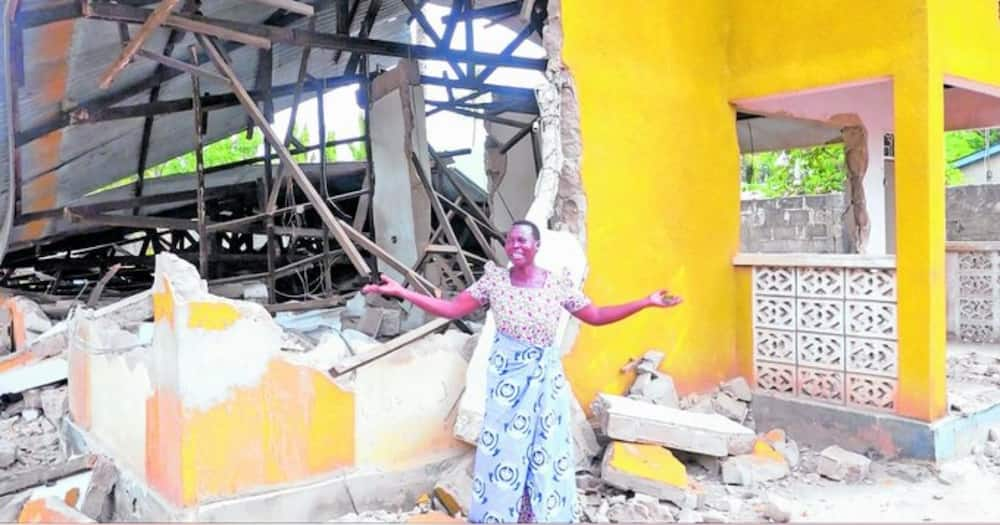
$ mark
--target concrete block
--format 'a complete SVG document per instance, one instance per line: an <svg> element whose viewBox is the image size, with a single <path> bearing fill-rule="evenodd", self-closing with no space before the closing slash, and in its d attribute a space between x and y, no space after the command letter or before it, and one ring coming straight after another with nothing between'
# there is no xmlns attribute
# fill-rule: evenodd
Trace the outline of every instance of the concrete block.
<svg viewBox="0 0 1000 525"><path fill-rule="evenodd" d="M679 398L672 377L666 374L654 371L650 373L645 373L640 376L647 379L637 380L641 389L635 392L639 400L646 401L655 404L675 408L679 408Z"/></svg>
<svg viewBox="0 0 1000 525"><path fill-rule="evenodd" d="M830 446L823 450L818 459L817 470L821 475L837 481L858 482L866 478L869 472L871 461L864 456L843 449L838 446Z"/></svg>
<svg viewBox="0 0 1000 525"><path fill-rule="evenodd" d="M13 464L17 458L17 447L15 443L7 440L0 440L0 468L6 468Z"/></svg>
<svg viewBox="0 0 1000 525"><path fill-rule="evenodd" d="M763 481L770 481L783 478L789 475L790 471L789 466L782 456L775 451L766 442L758 440L754 447L753 453L735 456L727 459L722 464L722 474L724 483L736 485L750 486Z"/></svg>
<svg viewBox="0 0 1000 525"><path fill-rule="evenodd" d="M460 512L464 515L468 515L473 496L472 491L472 485L474 473L474 451L464 456L450 468L443 472L434 488L434 494L450 514L454 515Z"/></svg>
<svg viewBox="0 0 1000 525"><path fill-rule="evenodd" d="M753 431L720 415L696 413L632 400L619 396L599 394L592 407L599 420L602 432L611 438L617 440L661 445L674 449L720 457L729 456L730 442L738 441L754 435Z"/></svg>
<svg viewBox="0 0 1000 525"><path fill-rule="evenodd" d="M788 197L777 199L777 204L780 209L800 209L804 207L804 202L803 197L799 196L794 197Z"/></svg>
<svg viewBox="0 0 1000 525"><path fill-rule="evenodd" d="M689 509L685 509L680 512L677 518L677 523L703 523L704 521L702 516L699 512Z"/></svg>
<svg viewBox="0 0 1000 525"><path fill-rule="evenodd" d="M811 218L809 210L802 209L798 210L789 210L789 220L791 224L799 226L809 224Z"/></svg>
<svg viewBox="0 0 1000 525"><path fill-rule="evenodd" d="M637 373L652 373L657 371L665 356L664 352L655 350L651 350L645 353L637 367Z"/></svg>
<svg viewBox="0 0 1000 525"><path fill-rule="evenodd" d="M821 238L827 237L829 233L827 225L823 224L816 224L812 225L806 225L805 232L806 236L812 239Z"/></svg>
<svg viewBox="0 0 1000 525"><path fill-rule="evenodd" d="M753 397L751 388L747 381L741 376L725 382L720 386L721 390L729 394L736 399L745 402L751 402Z"/></svg>
<svg viewBox="0 0 1000 525"><path fill-rule="evenodd" d="M716 413L720 414L738 423L742 424L746 418L749 410L747 404L736 399L724 392L720 392L713 400L712 405Z"/></svg>
<svg viewBox="0 0 1000 525"><path fill-rule="evenodd" d="M670 451L660 446L619 442L615 441L606 449L601 471L602 478L607 484L623 489L645 494L680 505L686 500L688 488L688 480L685 467Z"/></svg>

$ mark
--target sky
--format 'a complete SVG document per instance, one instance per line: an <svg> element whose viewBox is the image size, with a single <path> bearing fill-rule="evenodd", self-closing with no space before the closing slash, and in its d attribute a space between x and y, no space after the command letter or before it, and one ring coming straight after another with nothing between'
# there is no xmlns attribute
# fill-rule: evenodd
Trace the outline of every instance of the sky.
<svg viewBox="0 0 1000 525"><path fill-rule="evenodd" d="M454 158L456 168L485 188L484 147L485 132L483 121L443 111L428 117L426 124L429 144L437 151L448 151L469 148L473 150L471 154ZM359 123L363 113L356 103L357 86L347 86L329 91L324 98L324 108L327 132L333 132L338 139L360 136ZM489 20L475 20L475 51L498 53L516 36L516 32L501 25L487 27ZM489 83L530 88L535 88L545 80L540 72L500 67L489 79ZM297 117L298 125L308 127L310 139L315 142L319 136L319 123L316 98L312 98L300 104ZM424 15L438 34L443 33L444 24L441 18L449 13L448 7L428 3L423 8ZM421 65L424 74L440 77L446 70L453 79L454 74L445 62L423 61ZM544 57L544 49L538 45L526 40L515 52L516 56L535 58ZM283 136L288 126L291 108L275 113L275 126L279 136ZM425 100L446 100L445 89L438 86L424 86ZM451 45L456 49L465 49L464 24L458 24ZM352 158L347 145L337 146L337 157L342 160ZM414 22L411 27L412 41L421 43L422 33Z"/></svg>

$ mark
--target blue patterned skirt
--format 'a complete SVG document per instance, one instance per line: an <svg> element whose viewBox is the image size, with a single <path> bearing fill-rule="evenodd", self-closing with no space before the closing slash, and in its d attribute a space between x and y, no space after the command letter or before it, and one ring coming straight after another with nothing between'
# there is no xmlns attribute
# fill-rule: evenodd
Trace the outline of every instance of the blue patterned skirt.
<svg viewBox="0 0 1000 525"><path fill-rule="evenodd" d="M543 348L520 341L499 332L494 340L487 370L487 390L484 420L476 451L472 501L469 520L474 523L515 523L529 521L548 523L573 523L576 503L576 485L572 442L570 432L570 389L556 348Z"/></svg>

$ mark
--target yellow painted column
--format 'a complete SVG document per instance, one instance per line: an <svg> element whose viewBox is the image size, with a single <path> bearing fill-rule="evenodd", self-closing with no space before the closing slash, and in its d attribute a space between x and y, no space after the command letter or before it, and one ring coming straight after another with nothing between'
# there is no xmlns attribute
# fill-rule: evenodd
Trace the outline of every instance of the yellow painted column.
<svg viewBox="0 0 1000 525"><path fill-rule="evenodd" d="M942 76L928 53L894 77L896 195L897 243L898 318L899 338L899 378L897 398L897 414L930 422L946 415L945 197L943 129L944 119Z"/></svg>

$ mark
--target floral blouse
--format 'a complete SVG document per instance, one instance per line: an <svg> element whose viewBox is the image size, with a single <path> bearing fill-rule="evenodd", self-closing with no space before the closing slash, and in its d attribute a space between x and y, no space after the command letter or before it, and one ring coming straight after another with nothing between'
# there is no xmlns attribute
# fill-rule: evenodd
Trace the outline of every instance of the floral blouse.
<svg viewBox="0 0 1000 525"><path fill-rule="evenodd" d="M513 338L542 347L550 347L554 342L562 308L574 313L590 304L590 299L574 287L568 270L564 270L561 276L557 276L550 272L543 286L533 288L516 286L511 283L509 270L497 266L492 262L486 263L484 276L467 289L468 293L483 305L490 304L499 331Z"/></svg>

